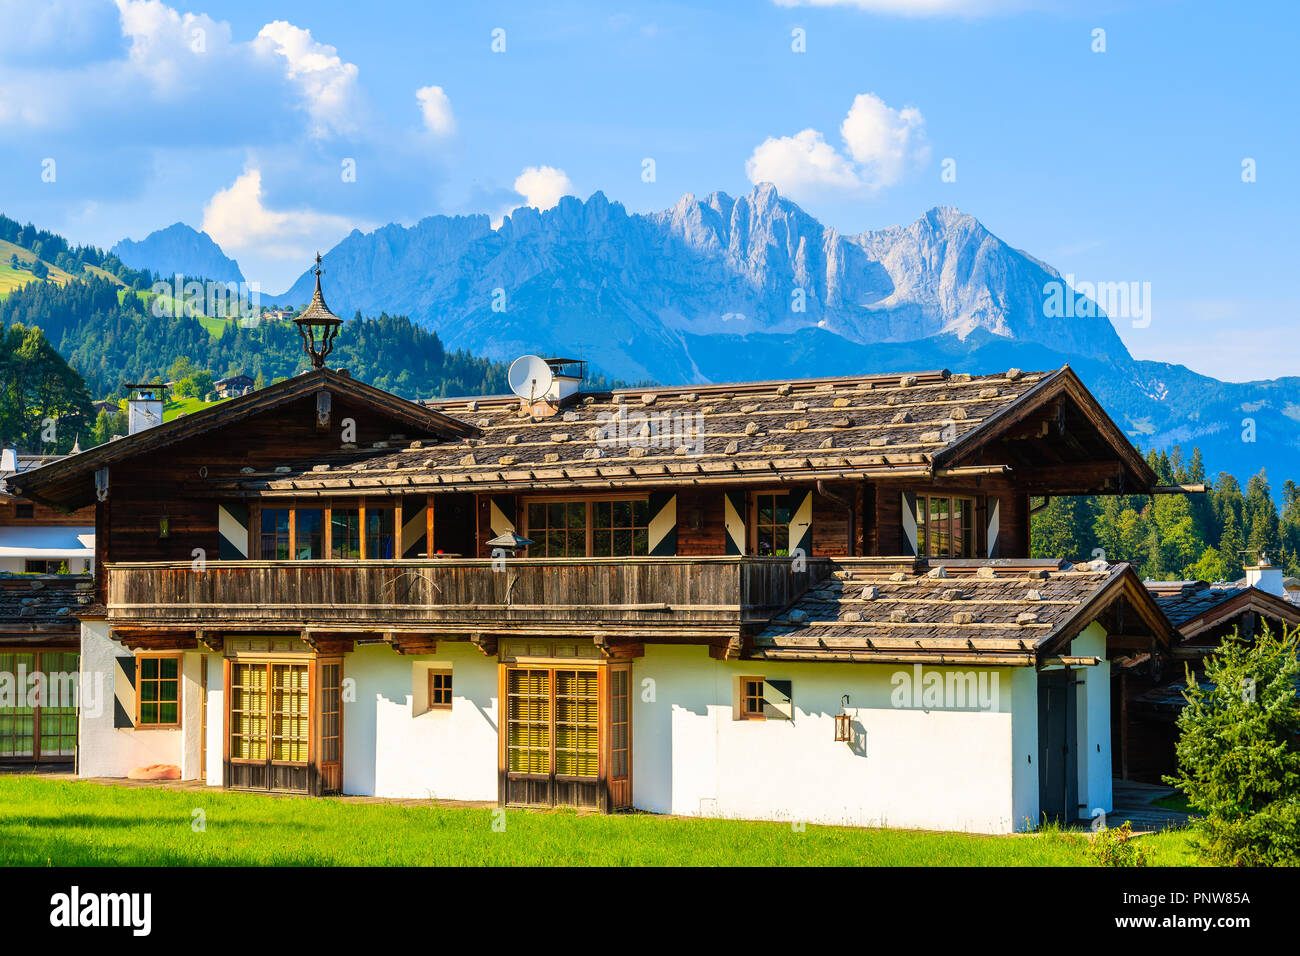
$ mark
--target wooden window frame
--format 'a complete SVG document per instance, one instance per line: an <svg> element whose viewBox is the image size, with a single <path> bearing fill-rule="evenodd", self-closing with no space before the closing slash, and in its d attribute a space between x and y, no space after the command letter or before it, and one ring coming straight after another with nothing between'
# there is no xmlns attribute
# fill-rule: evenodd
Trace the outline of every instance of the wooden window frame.
<svg viewBox="0 0 1300 956"><path fill-rule="evenodd" d="M960 560L980 557L981 546L980 521L980 500L977 496L969 494L917 492L915 496L918 515L913 515L917 525L917 552L919 557L935 560ZM934 500L947 500L949 504L947 534L950 542L955 541L953 516L958 502L970 502L970 554L964 553L964 547L951 548L957 554L931 555L930 550L931 508L930 502ZM918 519L923 508L926 517L923 523Z"/></svg>
<svg viewBox="0 0 1300 956"><path fill-rule="evenodd" d="M745 675L737 678L738 701L737 706L737 719L744 720L765 720L763 687L765 683L765 678L751 675ZM754 696L748 692L751 683L757 683L759 687L757 698L758 706L756 711L749 708Z"/></svg>
<svg viewBox="0 0 1300 956"><path fill-rule="evenodd" d="M746 502L749 513L745 517L749 554L755 556L760 556L758 549L759 523L759 510L758 501L761 497L774 496L780 497L789 495L788 489L774 488L766 489L751 490L747 498ZM789 520L785 524L787 536L786 555L773 554L774 557L788 557L790 548L789 535ZM780 527L774 524L767 527Z"/></svg>
<svg viewBox="0 0 1300 956"><path fill-rule="evenodd" d="M432 710L451 711L453 707L453 672L449 669L433 668L428 671L427 681L428 687L427 709ZM446 686L442 688L435 687L438 678L445 678ZM445 693L446 697L445 703L437 700L440 693Z"/></svg>
<svg viewBox="0 0 1300 956"><path fill-rule="evenodd" d="M9 762L52 762L75 761L80 741L80 730L77 719L77 708L52 707L46 702L30 707L31 715L19 715L17 707L9 708L11 719L16 720L21 716L30 716L32 721L31 740L32 753L28 755L11 754L0 758ZM25 645L0 648L0 654L15 657L15 671L18 657L30 656L32 660L32 673L50 674L46 657L70 655L77 659L77 669L80 670L80 649L63 646ZM62 711L66 709L72 710L73 730L70 735L61 733L47 734L43 725L48 710ZM60 745L58 753L47 753L43 744L48 738L61 741L70 736L72 740L72 754L64 754ZM16 741L22 736L12 730L6 739ZM45 692L47 696L50 692L50 686L47 682ZM55 718L69 715L58 713Z"/></svg>
<svg viewBox="0 0 1300 956"><path fill-rule="evenodd" d="M289 560L301 563L308 563L318 560L396 560L402 558L402 533L405 523L403 511L403 496L368 496L312 499L266 499L250 505L248 553L255 560L279 560L261 558L261 522L263 512L269 509L287 509L289 513ZM357 510L359 535L357 558L334 558L332 524L333 512L337 510ZM368 554L367 514L370 510L391 512L393 516L393 559L377 559ZM297 559L297 514L304 510L320 511L322 515L321 540L322 557L318 559ZM428 497L425 551L427 556L433 532L433 495Z"/></svg>
<svg viewBox="0 0 1300 956"><path fill-rule="evenodd" d="M642 492L611 492L595 494L520 496L519 504L521 535L531 538L533 530L528 519L528 508L529 504L547 505L557 503L570 504L576 502L584 503L585 508L585 557L592 557L594 550L594 516L593 505L598 502L633 501L641 500L647 502L647 552L649 551L648 538L650 521L648 512L649 494ZM540 556L526 553L526 556ZM615 557L635 557L633 555Z"/></svg>
<svg viewBox="0 0 1300 956"><path fill-rule="evenodd" d="M137 652L135 656L136 675L135 690L135 721L134 726L136 730L171 730L180 729L183 723L184 671L184 654L179 652ZM172 723L151 722L146 724L141 718L141 707L143 703L143 684L146 679L142 675L142 662L149 659L160 660L171 659L177 661L176 692L176 721ZM164 679L160 677L147 679L160 685ZM164 702L161 698L154 702L160 705Z"/></svg>

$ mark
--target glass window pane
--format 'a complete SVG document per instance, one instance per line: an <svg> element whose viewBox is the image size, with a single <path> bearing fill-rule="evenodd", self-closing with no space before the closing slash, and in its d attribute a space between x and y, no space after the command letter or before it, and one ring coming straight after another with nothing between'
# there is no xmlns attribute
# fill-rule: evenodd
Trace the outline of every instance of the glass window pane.
<svg viewBox="0 0 1300 956"><path fill-rule="evenodd" d="M613 522L616 527L629 527L632 522L632 502L627 500L617 501L612 503L613 509Z"/></svg>
<svg viewBox="0 0 1300 956"><path fill-rule="evenodd" d="M323 557L323 511L319 509L299 509L296 513L295 519L296 529L295 560L311 560Z"/></svg>
<svg viewBox="0 0 1300 956"><path fill-rule="evenodd" d="M179 659L175 658L163 658L158 661L160 668L160 676L166 679L175 679L178 674Z"/></svg>

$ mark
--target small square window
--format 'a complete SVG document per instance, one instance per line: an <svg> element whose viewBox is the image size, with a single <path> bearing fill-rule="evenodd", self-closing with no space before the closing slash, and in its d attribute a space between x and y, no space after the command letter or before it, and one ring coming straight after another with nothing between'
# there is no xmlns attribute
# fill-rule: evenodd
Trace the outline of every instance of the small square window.
<svg viewBox="0 0 1300 956"><path fill-rule="evenodd" d="M137 727L180 727L180 658L174 655L168 656L137 656Z"/></svg>
<svg viewBox="0 0 1300 956"><path fill-rule="evenodd" d="M452 675L451 671L431 670L429 674L428 693L428 705L430 709L452 709Z"/></svg>
<svg viewBox="0 0 1300 956"><path fill-rule="evenodd" d="M764 719L764 680L760 677L741 677L740 682L740 704L739 715L741 719Z"/></svg>
<svg viewBox="0 0 1300 956"><path fill-rule="evenodd" d="M34 505L31 503L18 502L15 507L15 517L19 519L30 519L34 518Z"/></svg>

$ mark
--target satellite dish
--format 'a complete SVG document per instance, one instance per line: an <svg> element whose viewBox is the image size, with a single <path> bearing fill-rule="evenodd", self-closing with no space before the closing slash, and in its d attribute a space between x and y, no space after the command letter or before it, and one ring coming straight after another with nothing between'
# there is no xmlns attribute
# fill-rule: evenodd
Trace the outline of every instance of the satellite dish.
<svg viewBox="0 0 1300 956"><path fill-rule="evenodd" d="M513 392L529 404L546 395L551 388L553 381L553 374L549 365L537 355L526 355L515 360L508 369L508 382Z"/></svg>

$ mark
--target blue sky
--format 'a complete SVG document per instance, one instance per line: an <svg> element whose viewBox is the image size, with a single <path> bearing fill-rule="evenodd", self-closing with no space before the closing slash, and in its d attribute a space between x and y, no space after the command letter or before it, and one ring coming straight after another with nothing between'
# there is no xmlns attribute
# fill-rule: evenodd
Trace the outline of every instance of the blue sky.
<svg viewBox="0 0 1300 956"><path fill-rule="evenodd" d="M843 234L909 222L934 205L957 205L1007 241L1083 281L1152 283L1150 327L1116 321L1130 351L1234 380L1295 374L1297 173L1300 160L1293 50L1300 14L1292 3L1074 2L1062 0L865 0L782 5L767 0L699 5L652 3L213 2L202 4L96 0L0 1L0 22L27 25L0 38L0 211L105 247L181 220L209 231L269 293L286 288L318 245L326 249L349 231L441 213L501 213L526 202L544 206L564 191L584 197L599 189L636 212L669 207L685 193L746 192L762 177ZM1255 160L1256 182L1241 181L1245 159ZM504 31L504 53L491 49L497 29ZM654 160L654 181L643 181L645 159Z"/></svg>

